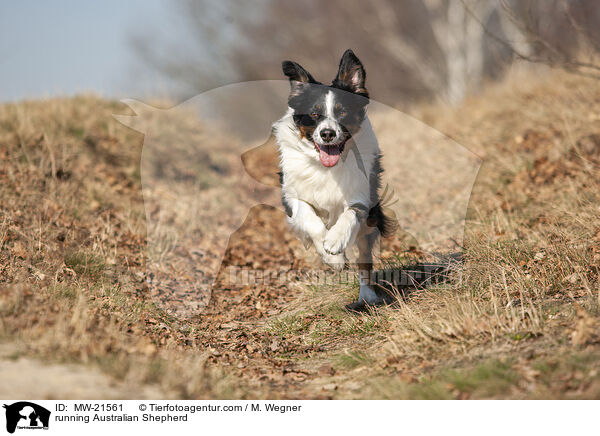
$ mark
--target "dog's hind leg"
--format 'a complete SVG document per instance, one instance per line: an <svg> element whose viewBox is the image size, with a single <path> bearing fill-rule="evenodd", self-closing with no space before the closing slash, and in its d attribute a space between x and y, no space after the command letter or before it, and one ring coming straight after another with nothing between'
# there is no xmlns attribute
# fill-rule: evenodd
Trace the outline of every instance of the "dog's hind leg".
<svg viewBox="0 0 600 436"><path fill-rule="evenodd" d="M379 233L375 227L375 229L363 224L363 229L362 227L357 238L357 244L359 253L357 262L359 278L360 288L358 303L363 305L367 304L372 305L379 305L385 302L373 289L373 279L372 275L373 261L373 249Z"/></svg>

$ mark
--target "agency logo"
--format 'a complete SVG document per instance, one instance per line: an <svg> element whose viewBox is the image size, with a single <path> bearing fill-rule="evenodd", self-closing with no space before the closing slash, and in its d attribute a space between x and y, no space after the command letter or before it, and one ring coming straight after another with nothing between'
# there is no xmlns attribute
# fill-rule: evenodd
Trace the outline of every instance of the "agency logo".
<svg viewBox="0 0 600 436"><path fill-rule="evenodd" d="M42 429L46 430L48 429L51 412L43 407L31 402L22 401L7 405L2 405L6 410L6 429L10 434L14 433L16 429Z"/></svg>

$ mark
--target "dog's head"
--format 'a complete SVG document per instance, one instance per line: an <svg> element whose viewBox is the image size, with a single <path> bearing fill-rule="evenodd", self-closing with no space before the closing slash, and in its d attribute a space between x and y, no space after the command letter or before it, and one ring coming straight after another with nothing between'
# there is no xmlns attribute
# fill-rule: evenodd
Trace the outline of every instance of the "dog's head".
<svg viewBox="0 0 600 436"><path fill-rule="evenodd" d="M352 136L358 132L365 117L365 108L369 101L369 96L365 86L366 73L362 64L350 49L342 55L337 75L329 86L316 81L310 73L297 63L285 60L282 64L283 72L290 79L291 89L288 104L293 111L293 119L300 136L305 144L309 147L313 147L321 162L326 167L332 167L337 164L347 142Z"/></svg>

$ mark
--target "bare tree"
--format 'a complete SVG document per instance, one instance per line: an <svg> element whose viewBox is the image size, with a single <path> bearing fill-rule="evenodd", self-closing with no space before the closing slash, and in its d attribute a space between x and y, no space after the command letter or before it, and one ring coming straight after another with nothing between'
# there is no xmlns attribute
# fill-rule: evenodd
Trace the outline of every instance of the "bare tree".
<svg viewBox="0 0 600 436"><path fill-rule="evenodd" d="M489 49L490 38L485 31L494 16L498 20L499 26L499 37L508 52L518 51L524 53L530 53L530 45L525 36L518 27L514 25L507 14L502 13L502 4L498 2L485 0L424 0L430 16L430 23L436 38L436 42L441 48L446 66L443 70L445 87L441 88L444 99L453 104L462 101L469 89L477 89L480 85L486 69L486 53Z"/></svg>
<svg viewBox="0 0 600 436"><path fill-rule="evenodd" d="M600 11L595 3L589 0L524 0L518 1L498 0L503 16L502 26L505 35L520 35L519 39L510 39L496 33L488 27L488 23L483 19L478 11L470 7L466 0L461 0L469 14L490 37L510 50L515 58L532 63L540 63L578 73L600 77L600 63L598 59L600 35L599 29Z"/></svg>

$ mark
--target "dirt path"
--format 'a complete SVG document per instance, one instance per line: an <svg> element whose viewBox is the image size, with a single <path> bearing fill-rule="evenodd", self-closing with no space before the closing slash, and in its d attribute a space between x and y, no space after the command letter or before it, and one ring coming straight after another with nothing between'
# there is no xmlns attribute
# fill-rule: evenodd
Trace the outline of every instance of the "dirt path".
<svg viewBox="0 0 600 436"><path fill-rule="evenodd" d="M288 228L283 211L260 205L251 211L243 226L232 236L209 304L197 321L202 335L200 341L211 353L210 361L254 385L264 388L266 383L270 393L285 398L331 398L332 376L343 376L343 370L333 368L330 357L342 349L360 344L358 338L350 336L331 341L308 343L300 337L292 334L282 337L269 331L269 325L292 312L296 302L302 301L302 307L312 307L311 301L305 295L306 282L299 278L297 283L270 281L266 283L244 284L230 283L228 268L251 268L261 271L297 272L323 268L311 250L306 250ZM386 246L394 245L397 249L399 240L385 241ZM306 317L315 321L323 316L312 314ZM341 300L338 304L340 312L343 305Z"/></svg>
<svg viewBox="0 0 600 436"><path fill-rule="evenodd" d="M112 377L96 369L86 366L71 364L47 364L33 359L20 357L16 359L9 358L17 347L13 344L3 344L0 353L0 397L7 399L31 398L108 399L131 399L164 398L165 394L158 387L149 385L140 386L136 384L116 380Z"/></svg>
<svg viewBox="0 0 600 436"><path fill-rule="evenodd" d="M210 360L220 366L226 366L237 375L251 381L269 384L271 389L283 396L296 394L301 383L318 375L307 371L291 361L280 357L283 352L308 356L325 351L323 347L309 346L299 343L284 341L269 334L265 327L269 320L276 317L286 310L291 302L299 297L298 287L273 283L252 285L228 283L228 267L251 268L259 270L295 271L311 267L306 259L294 257L294 249L301 250L300 243L288 229L282 211L267 207L257 207L252 210L243 226L232 236L211 301L199 320L205 343L212 353ZM253 257L248 256L248 247L253 249Z"/></svg>
<svg viewBox="0 0 600 436"><path fill-rule="evenodd" d="M320 262L313 248L306 249L288 227L283 210L261 204L250 210L242 226L232 234L207 305L190 320L196 333L178 338L178 343L184 346L209 351L209 362L258 389L266 389L271 396L295 398L329 398L331 393L322 387L329 385L332 375L342 375L331 366L331 356L341 350L359 345L359 339L355 334L313 341L292 333L273 333L272 325L294 314L294 307L303 313L303 322L310 324L322 322L330 329L351 324L353 316L342 311L343 306L357 296L346 296L332 293L337 300L333 307L341 312L338 320L311 312L320 296L317 289L314 300L306 296L308 284L301 273L316 270L331 271ZM252 170L252 177L269 187L263 188L278 200L280 194L277 180L278 158L275 143L267 143L245 155L246 162ZM172 312L185 314L186 307L193 307L196 297L192 294L181 293L182 297L169 301L172 293L166 288L163 298L173 307ZM402 246L401 239L397 237L382 244L390 252L398 252ZM223 210L212 213L226 221L233 212L220 205ZM276 278L262 279L260 274L277 273ZM244 280L244 273L257 274L250 282ZM192 252L193 242L187 242L183 252ZM253 193L247 192L248 199Z"/></svg>

